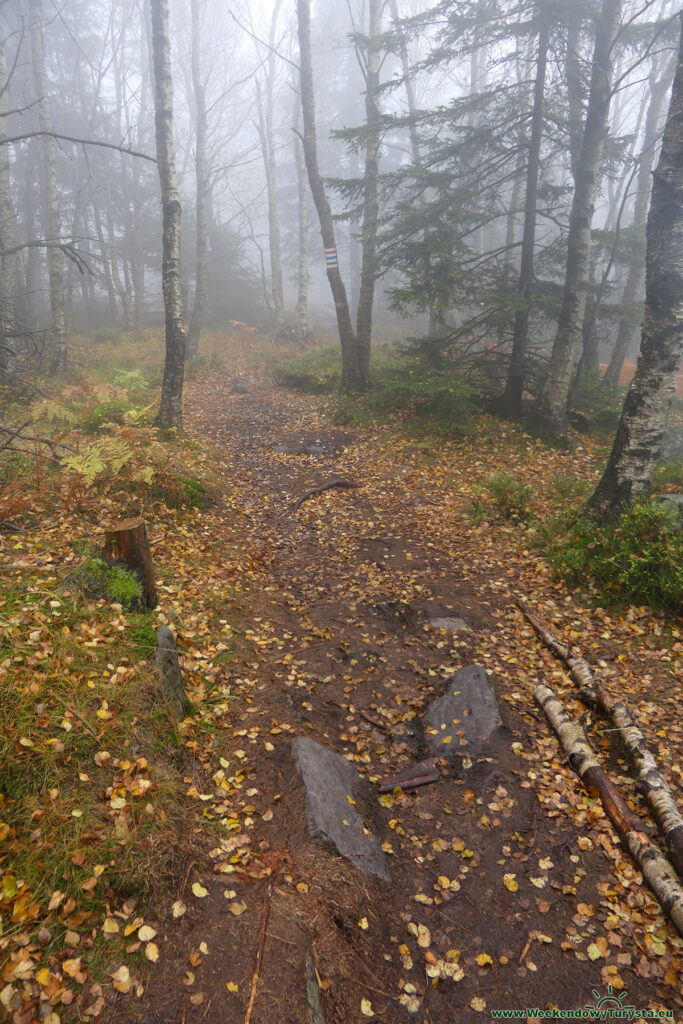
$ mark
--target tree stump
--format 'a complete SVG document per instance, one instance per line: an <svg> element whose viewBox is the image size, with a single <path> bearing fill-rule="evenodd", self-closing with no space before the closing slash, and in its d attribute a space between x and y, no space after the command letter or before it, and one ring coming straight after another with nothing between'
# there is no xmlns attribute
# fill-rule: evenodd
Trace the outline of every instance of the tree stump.
<svg viewBox="0 0 683 1024"><path fill-rule="evenodd" d="M111 562L121 562L137 574L142 584L144 600L148 608L156 607L158 596L155 581L153 564L143 518L134 518L117 523L105 530L105 538L104 557Z"/></svg>

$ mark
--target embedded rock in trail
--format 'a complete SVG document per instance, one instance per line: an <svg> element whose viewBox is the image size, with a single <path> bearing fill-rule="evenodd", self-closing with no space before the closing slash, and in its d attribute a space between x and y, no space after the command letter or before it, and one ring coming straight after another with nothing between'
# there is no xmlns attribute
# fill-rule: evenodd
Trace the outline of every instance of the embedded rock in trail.
<svg viewBox="0 0 683 1024"><path fill-rule="evenodd" d="M432 753L440 757L467 756L477 756L490 738L502 725L497 701L486 672L479 666L472 665L459 670L455 675L446 693L430 704L423 720L426 740Z"/></svg>
<svg viewBox="0 0 683 1024"><path fill-rule="evenodd" d="M292 753L306 790L306 806L311 837L331 845L365 874L373 874L385 881L392 881L385 856L376 838L365 834L362 820L348 799L361 780L359 773L346 759L305 737L297 737L292 744Z"/></svg>
<svg viewBox="0 0 683 1024"><path fill-rule="evenodd" d="M461 631L467 631L469 627L465 620L460 617L455 618L439 617L429 618L428 623L431 628L435 630L443 630L451 634Z"/></svg>
<svg viewBox="0 0 683 1024"><path fill-rule="evenodd" d="M249 391L249 382L244 379L236 378L233 383L231 389L231 393L238 394L247 394Z"/></svg>

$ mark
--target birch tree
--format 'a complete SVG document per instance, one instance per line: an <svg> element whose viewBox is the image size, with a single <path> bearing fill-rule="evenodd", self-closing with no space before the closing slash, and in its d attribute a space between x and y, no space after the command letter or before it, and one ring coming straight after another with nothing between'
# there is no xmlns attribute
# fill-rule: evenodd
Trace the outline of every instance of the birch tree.
<svg viewBox="0 0 683 1024"><path fill-rule="evenodd" d="M310 0L297 0L297 23L300 53L300 71L303 130L303 146L308 180L318 216L325 255L327 275L334 302L341 348L342 362L341 386L344 391L362 390L364 384L360 368L358 344L351 318L345 285L339 268L334 221L324 182L319 168L311 41Z"/></svg>
<svg viewBox="0 0 683 1024"><path fill-rule="evenodd" d="M678 59L669 109L658 164L654 173L650 209L647 223L646 278L646 300L640 357L625 402L612 451L605 472L588 504L588 513L600 521L609 521L634 499L649 492L651 479L657 464L668 413L673 398L677 373L683 353L683 15L682 11Z"/></svg>
<svg viewBox="0 0 683 1024"><path fill-rule="evenodd" d="M619 24L621 0L603 0L597 20L588 105L578 160L567 242L567 256L563 298L547 376L540 398L540 407L535 420L542 434L560 436L566 433L567 407L572 375L581 340L588 292L591 251L591 228L602 154L607 130L612 89L612 52Z"/></svg>
<svg viewBox="0 0 683 1024"><path fill-rule="evenodd" d="M166 351L160 408L155 422L158 427L182 429L182 402L185 355L185 335L183 321L181 283L181 209L175 164L173 130L173 94L170 52L168 0L150 0L155 110L156 149L161 194L163 233L162 282L165 312L165 343Z"/></svg>
<svg viewBox="0 0 683 1024"><path fill-rule="evenodd" d="M29 27L33 83L36 96L39 122L41 132L42 174L41 185L47 256L52 327L52 348L50 356L49 369L52 374L66 370L68 345L65 318L64 278L62 251L60 247L61 227L57 181L55 141L51 134L52 130L50 107L46 83L41 0L29 0Z"/></svg>
<svg viewBox="0 0 683 1024"><path fill-rule="evenodd" d="M199 0L191 0L191 73L195 120L196 220L196 266L194 302L186 342L186 353L188 360L197 356L206 300L208 261L208 194L207 121L206 92L200 64L201 46Z"/></svg>

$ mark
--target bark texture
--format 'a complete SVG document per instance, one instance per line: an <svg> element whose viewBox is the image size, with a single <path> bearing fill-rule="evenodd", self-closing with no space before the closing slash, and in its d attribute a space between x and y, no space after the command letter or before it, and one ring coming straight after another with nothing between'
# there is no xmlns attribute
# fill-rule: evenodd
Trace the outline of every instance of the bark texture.
<svg viewBox="0 0 683 1024"><path fill-rule="evenodd" d="M68 347L65 317L65 299L63 258L61 250L57 244L47 247L47 258L52 326L52 348L49 368L51 373L63 372L66 368ZM40 130L47 133L52 131L50 108L46 84L43 41L41 0L29 0L29 27L33 83L36 95ZM57 181L55 141L48 133L41 136L43 213L45 228L45 236L48 241L57 243L61 237L61 227Z"/></svg>
<svg viewBox="0 0 683 1024"><path fill-rule="evenodd" d="M654 173L651 202L647 225L646 270L646 299L641 348L634 378L629 388L614 443L605 472L588 504L588 513L602 522L612 519L627 505L650 490L651 479L657 464L669 409L674 395L676 376L683 352L683 36L682 32L672 93L658 165Z"/></svg>
<svg viewBox="0 0 683 1024"><path fill-rule="evenodd" d="M363 214L361 238L361 270L356 329L358 346L358 358L360 375L364 388L369 382L373 308L377 271L377 231L379 211L378 185L380 138L380 114L377 96L380 83L380 68L381 64L380 41L383 0L369 0L368 10L369 20L365 66L365 80L366 140L364 173Z"/></svg>
<svg viewBox="0 0 683 1024"><path fill-rule="evenodd" d="M596 191L607 128L612 88L612 50L619 24L621 0L603 0L597 21L588 106L578 162L567 243L567 259L563 299L547 377L541 396L537 424L542 434L561 436L565 434L568 399L573 371L581 341L588 289L590 261L591 229Z"/></svg>
<svg viewBox="0 0 683 1024"><path fill-rule="evenodd" d="M540 153L543 130L545 83L549 37L549 26L544 18L539 33L536 72L532 109L524 210L524 223L518 291L519 303L515 315L512 350L506 386L502 399L502 414L515 418L521 417L525 359L528 341L529 311L529 300L534 278L534 259L538 182L540 166Z"/></svg>
<svg viewBox="0 0 683 1024"><path fill-rule="evenodd" d="M597 791L607 815L614 826L621 841L642 873L645 880L679 933L683 936L683 890L670 863L642 830L642 824L629 808L595 757L579 721L571 719L561 702L550 688L542 685L536 688L534 696L560 740L571 766L589 791Z"/></svg>
<svg viewBox="0 0 683 1024"><path fill-rule="evenodd" d="M661 109L670 86L674 68L672 66L655 84L652 90L646 121L643 149L640 155L636 184L636 197L633 216L633 226L643 230L646 225L650 193L650 182L660 124ZM606 385L618 385L624 361L635 333L635 329L632 319L627 315L621 318L615 344L602 382ZM642 282L644 269L639 260L632 261L628 272L620 304L627 310L636 302Z"/></svg>
<svg viewBox="0 0 683 1024"><path fill-rule="evenodd" d="M185 335L183 322L181 282L181 210L174 157L172 81L170 55L168 0L150 0L155 103L156 152L160 183L163 221L163 246L162 283L165 311L165 341L166 351L160 408L155 422L158 427L182 429L182 402L185 355Z"/></svg>
<svg viewBox="0 0 683 1024"><path fill-rule="evenodd" d="M363 386L359 362L358 345L350 314L347 294L338 264L334 223L318 161L316 120L311 47L310 0L297 0L297 22L300 53L300 72L304 154L309 184L318 216L324 249L329 256L327 260L327 275L334 302L341 347L342 361L341 388L345 391L360 391Z"/></svg>
<svg viewBox="0 0 683 1024"><path fill-rule="evenodd" d="M197 357L206 301L208 260L208 194L207 117L205 89L200 67L201 45L199 15L199 0L191 0L191 73L194 101L196 154L195 159L196 187L196 264L194 301L186 341L186 355L189 360Z"/></svg>

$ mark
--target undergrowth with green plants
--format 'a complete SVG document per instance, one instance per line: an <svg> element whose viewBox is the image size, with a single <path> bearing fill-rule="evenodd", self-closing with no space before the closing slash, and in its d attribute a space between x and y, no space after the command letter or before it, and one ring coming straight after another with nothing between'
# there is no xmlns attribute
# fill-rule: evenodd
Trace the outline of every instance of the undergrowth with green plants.
<svg viewBox="0 0 683 1024"><path fill-rule="evenodd" d="M473 427L473 416L477 403L477 395L473 386L452 366L433 367L404 349L384 347L376 350L373 356L371 384L367 391L353 395L340 395L341 366L338 348L330 347L306 353L302 356L279 361L274 367L273 374L277 383L310 394L335 396L330 416L335 424L345 426L389 422L399 423L410 432L452 436L471 433Z"/></svg>
<svg viewBox="0 0 683 1024"><path fill-rule="evenodd" d="M583 517L578 509L570 509L544 525L537 533L536 539L544 554L560 575L572 586L588 588L602 604L648 606L657 609L683 610L683 536L678 509L670 503L652 500L635 503L609 525L599 526Z"/></svg>

